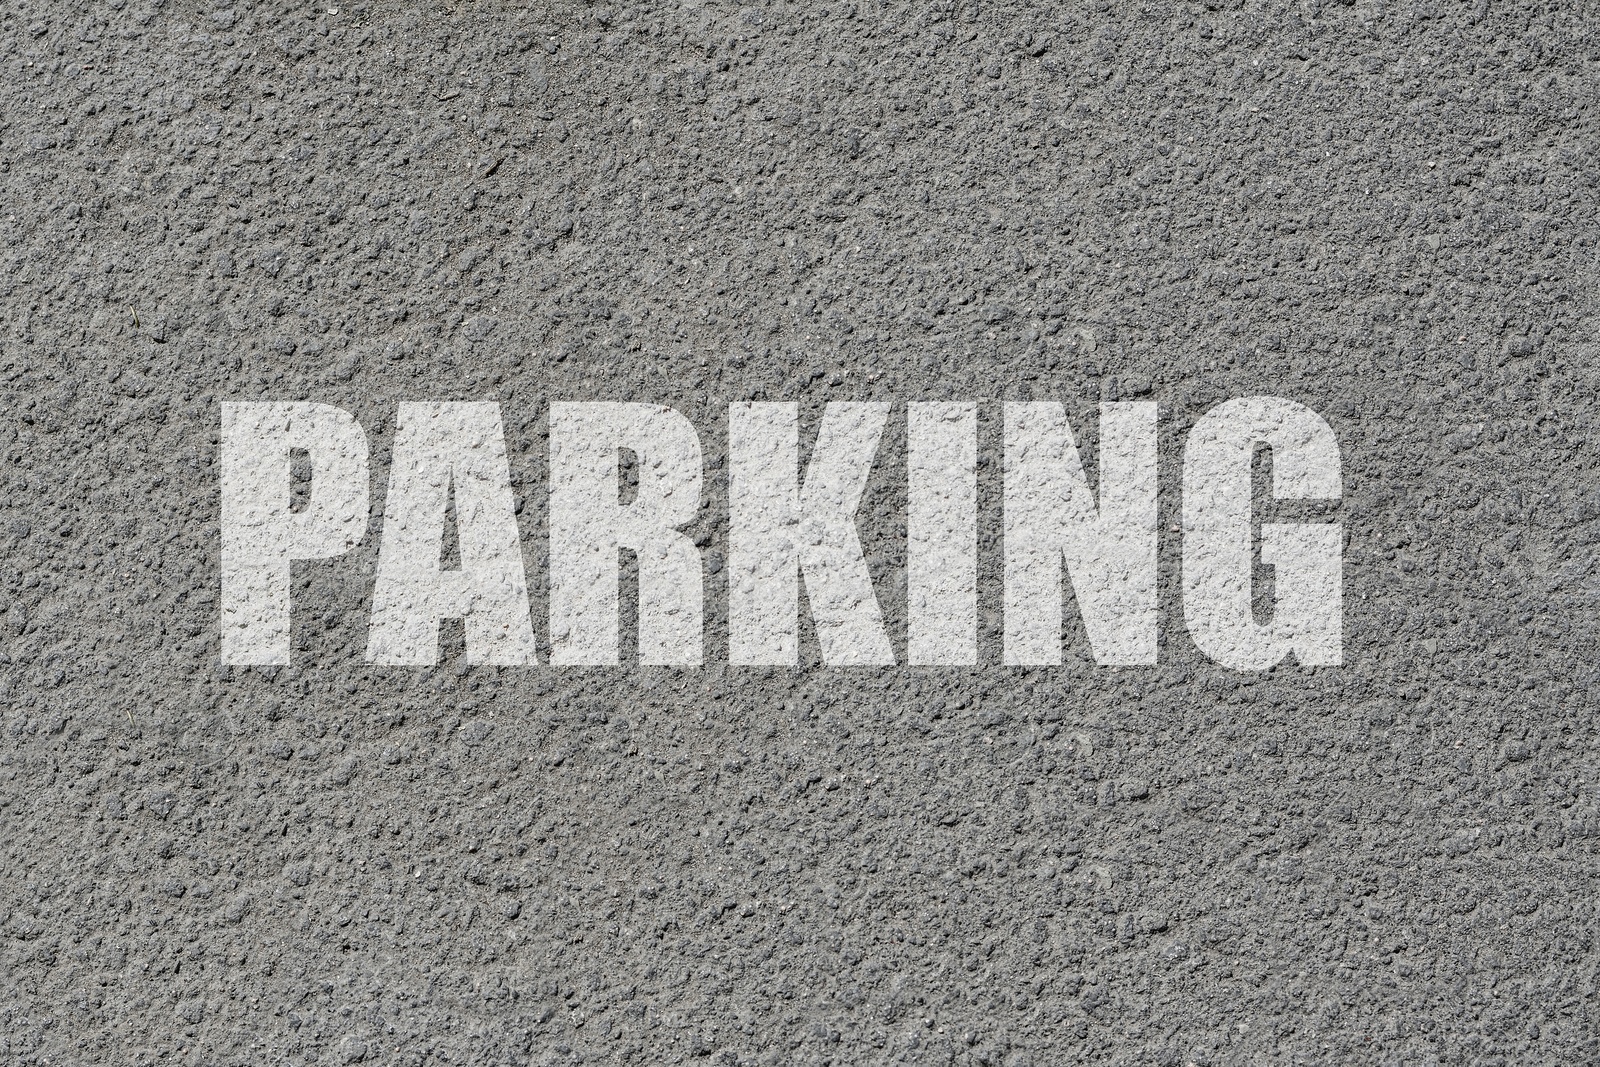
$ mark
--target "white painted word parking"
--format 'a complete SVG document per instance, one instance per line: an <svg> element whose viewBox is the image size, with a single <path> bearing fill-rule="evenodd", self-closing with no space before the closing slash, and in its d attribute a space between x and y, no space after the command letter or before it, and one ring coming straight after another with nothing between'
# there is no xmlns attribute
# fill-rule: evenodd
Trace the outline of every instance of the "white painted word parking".
<svg viewBox="0 0 1600 1067"><path fill-rule="evenodd" d="M706 474L700 434L684 415L666 406L620 402L559 402L549 405L548 505L548 661L557 666L619 663L620 553L630 549L638 560L638 659L642 664L697 665L703 663L706 569L702 548L683 530L699 512ZM1182 466L1182 605L1189 636L1204 654L1234 670L1261 670L1292 656L1302 665L1337 665L1342 655L1341 529L1337 521L1261 522L1258 543L1251 503L1256 449L1270 449L1275 499L1337 501L1341 493L1340 453L1333 430L1315 411L1287 399L1259 396L1226 401L1201 417L1185 439ZM1100 405L1098 483L1092 490L1062 404L1050 402L1003 403L1002 658L1009 665L1056 665L1062 658L1064 581L1069 581L1094 659L1108 666L1158 662L1157 404L1147 402ZM796 665L802 577L822 661L831 666L893 665L897 660L857 530L856 516L890 414L887 402L827 403L808 463L800 470L800 410L794 403L741 402L728 407L726 565L729 661L735 665ZM468 663L534 666L539 658L500 407L494 402L407 402L399 405L368 631L367 662L388 665L433 665L441 620L462 619ZM222 404L221 468L222 658L229 665L289 663L292 561L337 557L364 540L370 519L368 438L351 413L320 403L239 402ZM909 664L958 666L978 663L978 403L916 402L906 405L905 649ZM1261 622L1251 604L1256 552L1273 571L1273 611ZM290 477L297 452L310 463L310 497L294 501ZM460 566L440 563L452 499ZM619 474L627 452L637 484L624 500Z"/></svg>

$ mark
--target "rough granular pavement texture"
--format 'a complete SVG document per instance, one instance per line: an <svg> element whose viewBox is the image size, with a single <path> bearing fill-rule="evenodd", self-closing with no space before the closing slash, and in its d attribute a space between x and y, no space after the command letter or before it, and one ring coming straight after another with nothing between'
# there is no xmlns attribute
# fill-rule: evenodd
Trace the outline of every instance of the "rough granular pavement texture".
<svg viewBox="0 0 1600 1067"><path fill-rule="evenodd" d="M5 1064L1494 1064L1597 1062L1597 747L1596 225L1600 18L1588 5L1496 0L809 3L574 5L17 0L0 11L0 1055ZM549 399L658 400L690 416L706 445L707 668L466 668L457 624L436 669L369 668L362 662L396 404L434 398L502 403L542 641L545 429ZM726 404L798 399L811 427L826 400L983 399L982 662L978 669L826 669L808 633L800 670L726 668ZM1262 393L1295 398L1327 417L1344 448L1345 664L1238 675L1205 661L1187 639L1177 590L1183 433L1220 399ZM1002 668L998 648L998 400L1060 399L1090 446L1101 399L1161 403L1163 644L1159 668L1095 666L1073 615L1061 668ZM373 440L373 527L349 556L295 566L294 665L272 671L219 665L217 438L225 399L319 400L353 411ZM904 651L904 406L898 406L860 516L861 533L898 650Z"/></svg>

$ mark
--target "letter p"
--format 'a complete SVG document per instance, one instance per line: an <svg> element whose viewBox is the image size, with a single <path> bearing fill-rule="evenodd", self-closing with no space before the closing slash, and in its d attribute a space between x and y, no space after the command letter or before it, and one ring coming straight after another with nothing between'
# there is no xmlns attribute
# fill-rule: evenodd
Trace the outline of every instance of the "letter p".
<svg viewBox="0 0 1600 1067"><path fill-rule="evenodd" d="M230 665L285 665L290 661L290 589L292 560L336 557L362 540L368 523L369 454L365 433L353 416L339 408L315 403L229 402L222 405L221 478L222 663ZM309 501L297 511L293 506L291 476L293 451L307 452L312 470Z"/></svg>

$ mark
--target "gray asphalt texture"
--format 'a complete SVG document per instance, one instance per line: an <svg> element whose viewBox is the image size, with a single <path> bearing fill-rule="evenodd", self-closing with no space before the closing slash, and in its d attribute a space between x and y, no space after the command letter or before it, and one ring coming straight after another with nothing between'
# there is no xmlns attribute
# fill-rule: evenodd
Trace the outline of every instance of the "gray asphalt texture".
<svg viewBox="0 0 1600 1067"><path fill-rule="evenodd" d="M1597 1062L1597 745L1596 227L1600 14L1528 0L1026 4L502 5L50 3L7 4L0 23L0 1062L11 1064L1572 1064ZM370 431L378 512L399 401L495 399L503 403L542 640L545 404L552 399L659 400L693 419L708 452L706 669L466 669L456 625L437 669L370 669L361 662L382 517L349 557L295 567L295 665L274 671L219 666L217 432L224 399L316 400L348 408ZM811 425L825 400L984 399L983 668L870 670L805 668L726 668L724 435L729 401L801 400ZM1238 675L1201 659L1182 629L1176 535L1183 431L1213 403L1257 392L1291 397L1325 415L1345 449L1345 665ZM1147 670L1095 667L1074 618L1061 668L998 666L998 399L1061 399L1089 443L1100 399L1156 399L1162 409L1163 663ZM862 537L903 650L903 406L862 510Z"/></svg>

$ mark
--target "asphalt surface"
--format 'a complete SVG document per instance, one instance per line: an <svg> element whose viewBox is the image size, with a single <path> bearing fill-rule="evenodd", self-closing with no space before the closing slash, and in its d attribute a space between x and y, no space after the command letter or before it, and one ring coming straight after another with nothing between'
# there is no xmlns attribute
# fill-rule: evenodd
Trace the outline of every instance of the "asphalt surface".
<svg viewBox="0 0 1600 1067"><path fill-rule="evenodd" d="M1374 0L1340 3L573 5L55 3L7 4L0 17L0 1061L10 1064L1500 1064L1600 1062L1597 930L1596 405L1597 16L1580 4ZM382 514L350 556L295 568L294 665L278 670L219 666L218 441L222 400L315 400L351 410L370 432L378 507L401 400L501 401L543 646L544 407L550 399L658 401L699 427L707 459L707 668L465 668L457 625L438 669L369 668L362 662ZM998 400L1061 399L1086 437L1101 398L1161 403L1162 531L1177 524L1183 431L1221 399L1289 396L1328 418L1344 453L1345 664L1238 674L1201 658L1182 629L1177 538L1163 533L1161 666L1096 667L1074 618L1062 667L999 666ZM825 669L807 630L800 670L727 667L725 441L728 402L798 399L812 427L825 400L983 400L981 668ZM861 515L862 539L903 661L904 406L897 407Z"/></svg>

